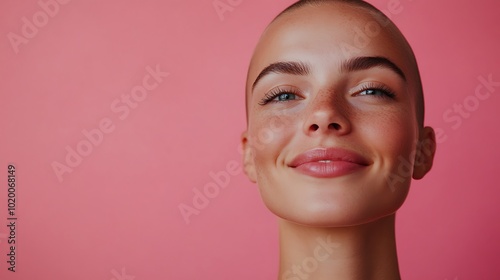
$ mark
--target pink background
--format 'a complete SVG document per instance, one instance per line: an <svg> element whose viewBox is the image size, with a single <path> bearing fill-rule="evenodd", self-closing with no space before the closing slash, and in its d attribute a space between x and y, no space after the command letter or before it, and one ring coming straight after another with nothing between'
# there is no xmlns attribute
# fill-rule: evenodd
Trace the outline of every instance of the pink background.
<svg viewBox="0 0 500 280"><path fill-rule="evenodd" d="M278 261L276 220L262 204L256 187L242 174L238 149L240 133L244 130L244 85L248 61L260 33L273 16L294 1L289 0L267 1L219 0L232 8L219 16L210 0L81 1L73 0L61 5L44 24L43 10L37 1L2 0L0 4L0 183L0 279L65 279L120 280L132 276L137 280L168 279L276 279ZM481 76L500 82L500 30L498 1L445 1L399 0L398 13L391 15L414 47L422 71L427 107L426 123L440 129L439 144L434 167L428 177L414 183L407 201L398 214L398 247L403 279L498 279L500 272L500 190L498 180L500 86L493 87L489 97L476 103L474 93ZM81 132L99 128L99 123L107 117L115 129L104 136L71 172L63 174L61 183L50 165L54 162L65 163L66 147L73 149L86 138ZM7 163L14 163L17 168L17 273L7 272ZM228 164L236 169L229 181L187 225L178 208L180 204L192 205L193 189L201 190L215 180L208 174L226 170ZM126 115L112 111L111 104L124 106L120 98L142 83L148 67L171 73ZM25 16L31 23L35 14L41 27L15 49L8 38L11 32L21 36ZM454 104L464 104L471 110L465 118L453 112ZM372 0L373 5L385 10L395 0Z"/></svg>

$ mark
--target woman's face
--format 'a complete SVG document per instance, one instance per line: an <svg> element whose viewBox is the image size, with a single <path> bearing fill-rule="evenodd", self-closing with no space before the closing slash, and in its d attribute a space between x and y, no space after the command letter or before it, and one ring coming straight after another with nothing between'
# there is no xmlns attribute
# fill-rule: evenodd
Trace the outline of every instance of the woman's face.
<svg viewBox="0 0 500 280"><path fill-rule="evenodd" d="M281 16L266 29L254 53L247 80L248 128L242 137L245 154L245 170L251 180L257 182L265 204L275 214L287 220L301 224L317 226L345 226L365 223L393 213L400 207L406 197L412 176L420 178L431 167L426 165L415 171L415 157L420 129L416 115L415 95L417 90L416 67L401 35L392 28L382 26L366 9L340 4L325 4L320 6L304 7Z"/></svg>

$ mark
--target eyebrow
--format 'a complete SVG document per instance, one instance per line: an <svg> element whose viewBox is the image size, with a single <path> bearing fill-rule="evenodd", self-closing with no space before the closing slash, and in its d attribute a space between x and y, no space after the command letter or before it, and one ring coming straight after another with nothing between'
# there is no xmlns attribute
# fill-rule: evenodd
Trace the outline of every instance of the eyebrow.
<svg viewBox="0 0 500 280"><path fill-rule="evenodd" d="M308 75L310 72L310 68L307 64L300 62L277 62L271 64L262 70L257 77L252 86L252 91L260 79L267 75L271 73L283 74L300 75Z"/></svg>
<svg viewBox="0 0 500 280"><path fill-rule="evenodd" d="M383 67L392 70L406 82L406 77L403 71L393 62L387 58L378 56L372 57L366 56L364 57L358 57L352 58L342 63L341 68L341 72L351 72L370 69L376 67ZM289 61L285 62L276 62L269 65L261 71L255 80L252 86L252 91L258 82L265 76L271 73L283 74L300 75L304 76L310 74L310 67L307 63Z"/></svg>
<svg viewBox="0 0 500 280"><path fill-rule="evenodd" d="M364 70L376 67L382 67L390 69L398 75L406 82L406 77L403 71L394 63L388 59L384 57L377 56L375 57L356 57L348 60L342 63L341 68L342 72L352 72L357 71Z"/></svg>

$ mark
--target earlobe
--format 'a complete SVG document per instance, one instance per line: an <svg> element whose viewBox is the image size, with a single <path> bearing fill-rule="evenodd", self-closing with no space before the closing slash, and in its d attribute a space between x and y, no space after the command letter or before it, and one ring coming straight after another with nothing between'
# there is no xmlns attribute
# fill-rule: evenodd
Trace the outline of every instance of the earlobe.
<svg viewBox="0 0 500 280"><path fill-rule="evenodd" d="M413 172L413 179L421 179L429 172L432 167L435 153L436 149L436 141L435 134L433 128L429 127L425 127L420 131L419 140L416 148L416 152L414 165Z"/></svg>
<svg viewBox="0 0 500 280"><path fill-rule="evenodd" d="M245 173L250 180L251 182L256 183L256 177L255 166L252 153L252 150L248 140L248 135L247 131L246 131L242 133L241 139L243 154L243 169Z"/></svg>

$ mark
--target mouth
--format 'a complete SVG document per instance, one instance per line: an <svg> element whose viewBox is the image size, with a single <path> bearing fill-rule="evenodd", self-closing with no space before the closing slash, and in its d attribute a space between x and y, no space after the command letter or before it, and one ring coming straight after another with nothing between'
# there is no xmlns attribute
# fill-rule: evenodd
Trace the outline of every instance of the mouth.
<svg viewBox="0 0 500 280"><path fill-rule="evenodd" d="M293 159L288 165L288 166L301 173L310 176L320 178L333 178L349 174L364 169L372 163L368 159L357 153L349 150L337 148L315 148L300 154Z"/></svg>

